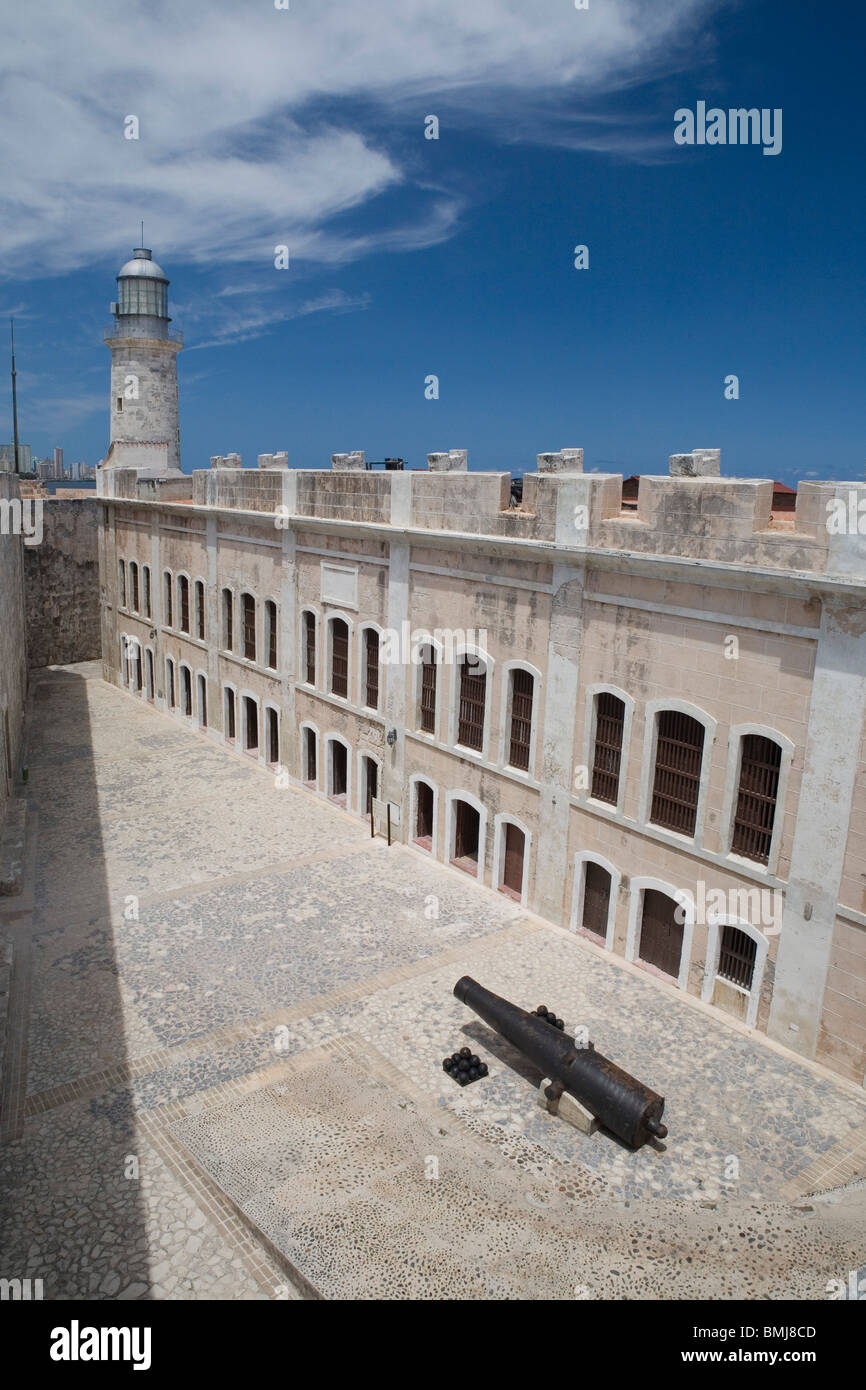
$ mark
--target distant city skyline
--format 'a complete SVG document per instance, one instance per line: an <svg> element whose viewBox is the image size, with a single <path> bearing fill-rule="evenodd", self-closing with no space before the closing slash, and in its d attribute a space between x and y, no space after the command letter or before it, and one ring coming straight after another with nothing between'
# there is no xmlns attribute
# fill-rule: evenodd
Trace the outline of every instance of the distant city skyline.
<svg viewBox="0 0 866 1390"><path fill-rule="evenodd" d="M865 476L861 235L866 138L856 102L864 18L852 2L836 8L834 23L798 23L775 1L675 0L659 14L625 0L579 11L540 0L491 0L476 23L458 0L441 0L438 23L387 0L360 16L330 6L244 15L220 0L199 14L165 13L154 36L146 5L132 4L123 28L106 24L97 50L61 10L46 33L41 11L8 19L20 42L2 58L13 92L28 81L29 31L41 67L54 48L58 59L50 100L22 120L14 98L1 137L10 197L26 214L0 227L0 309L16 318L20 433L42 457L61 436L69 453L96 461L108 450L109 358L102 341L119 267L143 235L172 281L174 326L186 334L179 369L182 468L204 468L212 454L288 451L292 467L327 467L331 453L359 449L424 467L428 451L468 448L470 468L531 471L537 452L583 446L588 470L663 474L670 452L719 446L723 473L785 480ZM772 114L763 148L744 142L748 110ZM695 144L677 143L677 112L699 112ZM714 110L732 116L726 145L713 145ZM3 393L0 432L11 437L8 391ZM124 64L134 34L136 64Z"/></svg>

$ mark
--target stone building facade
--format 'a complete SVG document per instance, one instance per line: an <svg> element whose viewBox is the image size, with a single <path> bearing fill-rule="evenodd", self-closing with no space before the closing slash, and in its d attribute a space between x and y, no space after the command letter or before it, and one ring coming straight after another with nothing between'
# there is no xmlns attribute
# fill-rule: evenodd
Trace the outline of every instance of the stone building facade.
<svg viewBox="0 0 866 1390"><path fill-rule="evenodd" d="M102 642L105 677L239 754L385 828L422 855L432 855L667 982L862 1085L866 1080L866 534L866 484L801 484L794 512L774 513L772 481L722 478L717 450L672 456L668 474L640 477L637 504L623 505L621 476L584 473L580 449L541 455L515 506L508 473L469 472L463 451L430 455L426 471L367 472L360 454L335 455L330 470L291 471L285 455L263 455L253 470L231 455L189 475L116 466L100 470Z"/></svg>

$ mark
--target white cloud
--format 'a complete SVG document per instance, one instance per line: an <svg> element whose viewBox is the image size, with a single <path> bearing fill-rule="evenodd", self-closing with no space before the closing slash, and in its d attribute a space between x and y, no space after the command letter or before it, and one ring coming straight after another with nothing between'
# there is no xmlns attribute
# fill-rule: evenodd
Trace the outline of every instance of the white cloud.
<svg viewBox="0 0 866 1390"><path fill-rule="evenodd" d="M703 53L708 42L702 20L727 0L595 0L579 12L569 0L308 0L291 0L290 11L276 10L269 0L170 0L43 0L36 6L7 7L0 28L3 115L0 137L4 195L0 215L0 276L25 278L55 274L125 254L143 216L147 241L170 267L185 261L208 267L264 266L278 243L289 243L294 266L337 265L381 249L404 250L431 245L452 235L463 210L463 195L432 184L422 121L440 102L451 120L505 142L528 139L648 157L659 136L612 111L610 99L638 82L662 75ZM347 231L346 214L399 187L411 190L413 213L364 219L364 231ZM124 119L133 114L140 121L140 139L124 139ZM410 138L418 141L416 159L405 155Z"/></svg>

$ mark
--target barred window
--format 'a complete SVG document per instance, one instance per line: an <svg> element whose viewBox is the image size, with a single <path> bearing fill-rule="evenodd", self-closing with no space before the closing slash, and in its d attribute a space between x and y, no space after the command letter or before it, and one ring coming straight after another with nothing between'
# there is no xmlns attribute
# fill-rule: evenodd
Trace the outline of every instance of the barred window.
<svg viewBox="0 0 866 1390"><path fill-rule="evenodd" d="M458 724L458 742L464 746L479 751L483 749L486 688L486 670L477 658L463 657L460 669L459 717Z"/></svg>
<svg viewBox="0 0 866 1390"><path fill-rule="evenodd" d="M655 774L650 821L688 836L693 836L695 832L705 731L703 725L687 714L672 709L659 712Z"/></svg>
<svg viewBox="0 0 866 1390"><path fill-rule="evenodd" d="M316 682L316 614L307 610L304 614L304 639L305 677L306 683L314 686Z"/></svg>
<svg viewBox="0 0 866 1390"><path fill-rule="evenodd" d="M190 633L190 625L189 584L188 577L181 575L178 580L178 590L180 617L180 628L183 632Z"/></svg>
<svg viewBox="0 0 866 1390"><path fill-rule="evenodd" d="M172 583L172 574L168 571L164 571L164 603L165 607L164 620L165 625L169 627L173 627L173 606Z"/></svg>
<svg viewBox="0 0 866 1390"><path fill-rule="evenodd" d="M625 702L608 692L601 692L595 696L596 716L595 738L591 790L592 798L614 805L618 802L625 714Z"/></svg>
<svg viewBox="0 0 866 1390"><path fill-rule="evenodd" d="M267 600L264 607L265 617L265 640L267 652L267 664L270 669L276 670L278 665L277 650L277 615L276 604L271 600Z"/></svg>
<svg viewBox="0 0 866 1390"><path fill-rule="evenodd" d="M134 561L129 564L129 573L131 589L131 605L132 611L139 612L139 573L137 563Z"/></svg>
<svg viewBox="0 0 866 1390"><path fill-rule="evenodd" d="M718 971L718 976L749 991L752 987L757 948L755 939L737 927L725 924L722 934Z"/></svg>
<svg viewBox="0 0 866 1390"><path fill-rule="evenodd" d="M223 631L223 645L225 650L233 651L233 596L230 589L226 588L222 592L222 603L223 617L222 621Z"/></svg>
<svg viewBox="0 0 866 1390"><path fill-rule="evenodd" d="M768 863L774 827L781 762L781 746L774 741L761 735L746 735L742 741L740 778L731 849L736 853L764 864Z"/></svg>
<svg viewBox="0 0 866 1390"><path fill-rule="evenodd" d="M511 673L511 716L509 764L518 769L528 771L530 764L530 753L534 684L534 678L530 673L522 669L513 669Z"/></svg>
<svg viewBox="0 0 866 1390"><path fill-rule="evenodd" d="M348 698L348 674L349 634L348 627L345 621L341 619L333 619L331 625L331 643L332 647L331 658L331 693L339 697Z"/></svg>
<svg viewBox="0 0 866 1390"><path fill-rule="evenodd" d="M124 560L120 559L118 562L118 599L120 607L126 607L126 572Z"/></svg>
<svg viewBox="0 0 866 1390"><path fill-rule="evenodd" d="M250 593L245 593L242 597L244 654L246 660L256 661L256 606L254 597Z"/></svg>
<svg viewBox="0 0 866 1390"><path fill-rule="evenodd" d="M144 610L145 614L148 618L152 617L151 580L151 574L150 567L146 565L142 567L144 586Z"/></svg>
<svg viewBox="0 0 866 1390"><path fill-rule="evenodd" d="M205 587L203 581L198 580L195 585L196 634L199 640L205 641L206 632Z"/></svg>
<svg viewBox="0 0 866 1390"><path fill-rule="evenodd" d="M420 727L423 732L434 734L435 730L437 683L437 666L435 652L432 647L427 647L424 651L422 660L421 673Z"/></svg>
<svg viewBox="0 0 866 1390"><path fill-rule="evenodd" d="M374 629L366 628L364 634L365 668L365 705L372 709L378 709L379 701L379 635Z"/></svg>

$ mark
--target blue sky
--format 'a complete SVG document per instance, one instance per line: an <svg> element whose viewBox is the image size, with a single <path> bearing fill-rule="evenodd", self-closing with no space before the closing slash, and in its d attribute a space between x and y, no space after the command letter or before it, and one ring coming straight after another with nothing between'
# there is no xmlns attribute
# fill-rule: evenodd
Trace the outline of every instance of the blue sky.
<svg viewBox="0 0 866 1390"><path fill-rule="evenodd" d="M364 448L371 459L400 454L421 468L428 452L468 447L471 467L531 471L537 452L582 445L587 467L620 472L665 472L669 453L721 446L724 472L742 476L864 478L864 181L866 130L860 100L865 23L860 6L693 0L592 0L584 13L565 0L381 0L361 8L332 0L292 0L289 13L258 3L211 3L123 5L123 27L110 0L88 0L73 9L50 0L36 12L2 21L4 210L0 211L0 310L16 315L21 436L40 455L62 443L67 457L96 462L107 450L108 352L101 342L117 270L138 240L138 224L171 279L176 323L187 339L179 360L183 467L205 468L212 453L289 451L293 466L328 467L330 453ZM775 157L754 146L676 147L673 112L703 101L721 107L783 108L783 151ZM140 116L140 141L123 140L126 114ZM290 246L291 269L274 270L274 246ZM573 247L589 246L590 269L574 269ZM439 116L440 140L424 140L426 115ZM0 434L11 438L11 410L4 390ZM424 399L428 374L440 377L440 400ZM725 377L739 376L740 399L724 399Z"/></svg>

